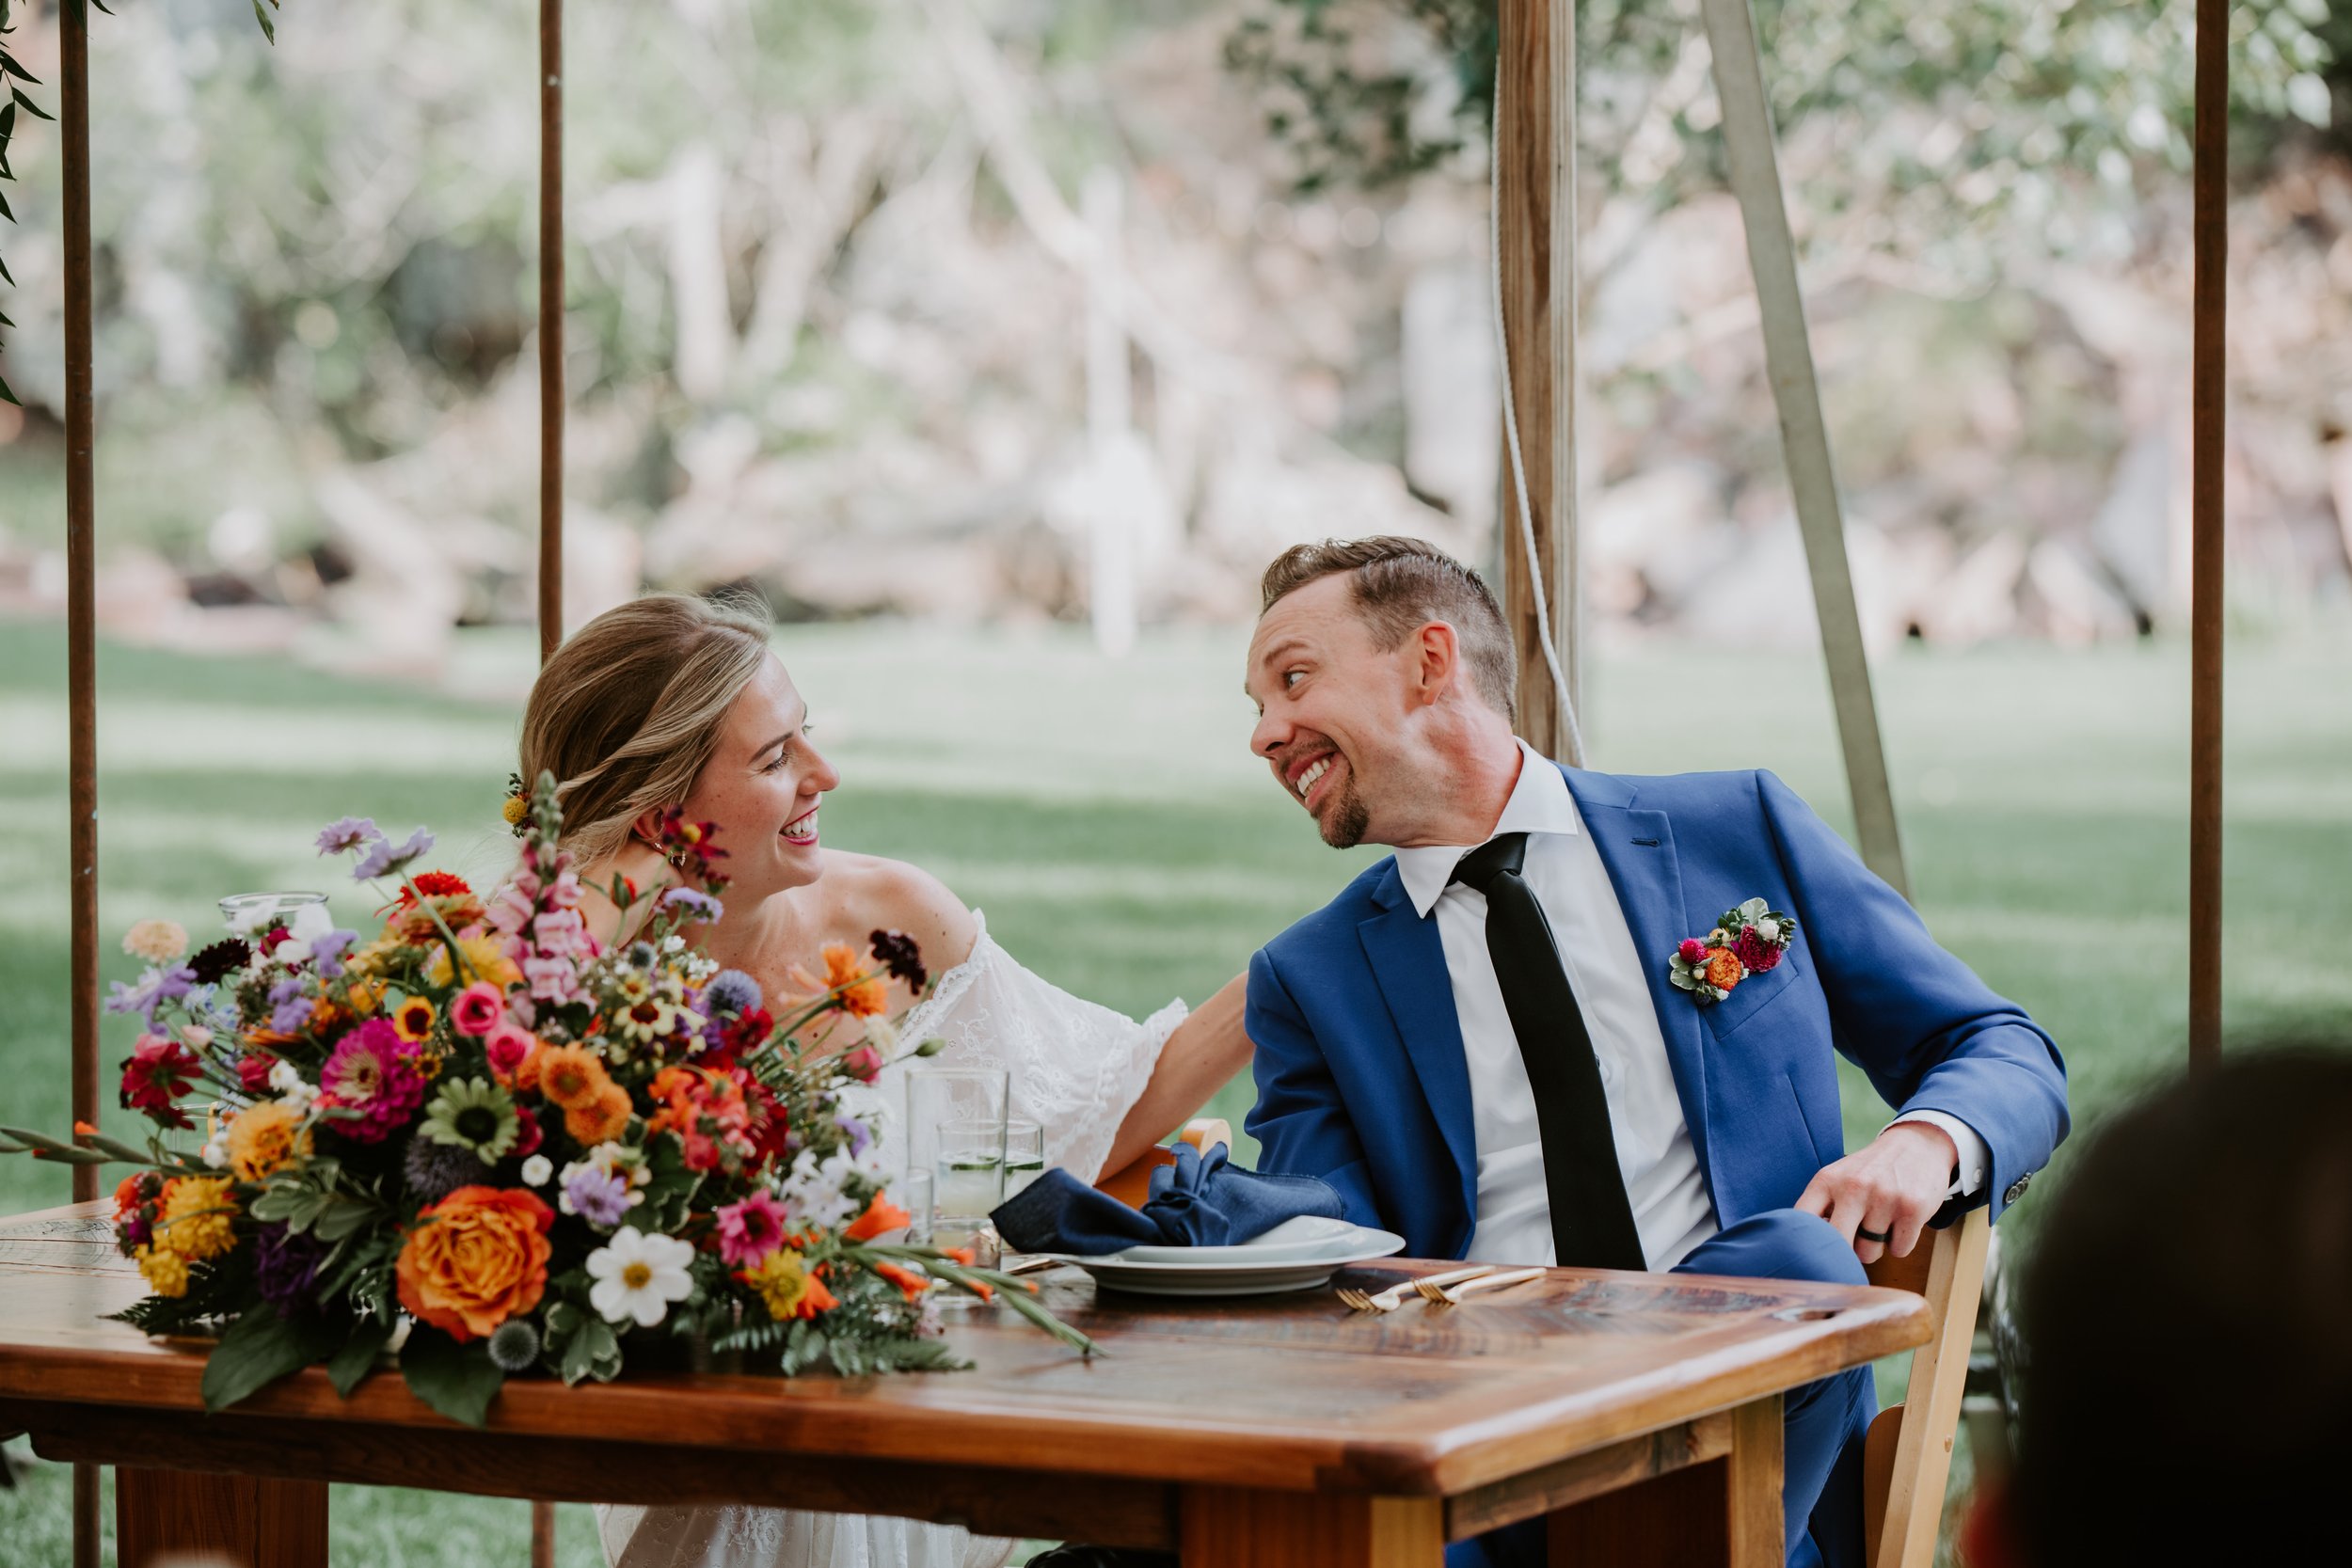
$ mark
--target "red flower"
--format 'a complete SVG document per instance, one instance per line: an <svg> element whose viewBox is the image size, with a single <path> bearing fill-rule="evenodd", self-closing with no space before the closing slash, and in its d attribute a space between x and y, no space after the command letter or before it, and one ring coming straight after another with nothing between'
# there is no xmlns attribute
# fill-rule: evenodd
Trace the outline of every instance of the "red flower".
<svg viewBox="0 0 2352 1568"><path fill-rule="evenodd" d="M251 1052L239 1059L237 1069L240 1085L247 1095L261 1096L269 1087L269 1076L278 1059L262 1052Z"/></svg>
<svg viewBox="0 0 2352 1568"><path fill-rule="evenodd" d="M260 936L257 944L261 952L265 955L272 953L279 945L292 938L285 925L280 924L273 926Z"/></svg>
<svg viewBox="0 0 2352 1568"><path fill-rule="evenodd" d="M1782 951L1778 945L1765 940L1751 927L1742 929L1733 943L1732 951L1749 972L1756 974L1765 973L1775 967L1782 958Z"/></svg>
<svg viewBox="0 0 2352 1568"><path fill-rule="evenodd" d="M189 1092L201 1073L201 1063L187 1048L166 1037L148 1035L140 1037L130 1058L124 1063L120 1089L120 1104L139 1110L160 1125L183 1129L194 1125L175 1102Z"/></svg>
<svg viewBox="0 0 2352 1568"><path fill-rule="evenodd" d="M469 895L473 891L463 879L453 874L440 871L426 871L416 875L411 879L417 890L429 896ZM404 885L398 896L397 905L404 910L417 903L416 892Z"/></svg>
<svg viewBox="0 0 2352 1568"><path fill-rule="evenodd" d="M517 1106L518 1132L515 1144L509 1151L510 1156L518 1159L527 1158L540 1148L544 1134L533 1112L527 1107Z"/></svg>
<svg viewBox="0 0 2352 1568"><path fill-rule="evenodd" d="M766 1042L774 1028L772 1015L763 1007L755 1006L744 1010L734 1018L723 1022L721 1029L721 1048L731 1056L747 1055Z"/></svg>

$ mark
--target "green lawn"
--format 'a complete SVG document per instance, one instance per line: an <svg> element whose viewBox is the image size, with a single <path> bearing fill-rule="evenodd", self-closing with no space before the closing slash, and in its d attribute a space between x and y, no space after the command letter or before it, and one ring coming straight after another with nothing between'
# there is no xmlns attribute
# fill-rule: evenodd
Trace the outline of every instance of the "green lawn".
<svg viewBox="0 0 2352 1568"><path fill-rule="evenodd" d="M1168 635L1115 665L1066 631L974 633L864 626L789 629L780 641L846 781L828 811L829 841L922 862L988 913L993 931L1030 966L1081 992L1139 1015L1175 994L1198 1000L1242 967L1251 948L1333 892L1366 857L1329 852L1248 757L1236 632ZM2186 951L2218 913L2185 909L2185 657L2164 645L2066 655L2031 647L1889 660L1879 688L1916 895L1939 936L2049 1027L2068 1055L2079 1123L2184 1056ZM216 894L262 886L336 886L307 846L313 826L347 812L438 831L450 868L488 875L507 847L497 814L531 657L525 638L485 633L466 643L448 695L333 679L272 660L207 660L108 646L101 656L101 927L108 940L150 913L207 928ZM2327 646L2234 648L2230 689L2228 1003L2233 1034L2352 1019L2352 974L2320 940L2352 923L2352 648ZM63 633L52 625L0 625L0 876L13 891L0 920L0 1120L66 1124L65 758ZM1622 771L1772 766L1842 825L1848 813L1817 661L1647 648L1599 657L1590 730L1598 764ZM438 1568L525 1559L521 1505L337 1489L338 1560ZM67 1562L63 1471L37 1465L22 1489L0 1493L0 1538L26 1567ZM63 1172L0 1161L0 1212L63 1201ZM1851 1071L1846 1114L1850 1142L1874 1133L1885 1112ZM564 1510L564 1562L598 1560L584 1510ZM1238 1122L1246 1082L1217 1101ZM2007 1235L2026 1234L2037 1204L2028 1199ZM104 977L129 978L136 964L114 955ZM130 1035L109 1019L109 1064ZM339 891L338 913L366 912Z"/></svg>

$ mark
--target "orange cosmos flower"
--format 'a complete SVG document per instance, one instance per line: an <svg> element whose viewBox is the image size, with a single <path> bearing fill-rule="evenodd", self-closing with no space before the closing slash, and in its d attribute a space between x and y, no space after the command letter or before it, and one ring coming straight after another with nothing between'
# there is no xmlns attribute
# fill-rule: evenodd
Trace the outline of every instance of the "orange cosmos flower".
<svg viewBox="0 0 2352 1568"><path fill-rule="evenodd" d="M828 943L820 950L827 967L824 984L827 990L839 990L841 1004L848 1012L860 1017L879 1016L886 1009L886 984L880 976L862 981L858 979L864 969L854 950L848 943Z"/></svg>

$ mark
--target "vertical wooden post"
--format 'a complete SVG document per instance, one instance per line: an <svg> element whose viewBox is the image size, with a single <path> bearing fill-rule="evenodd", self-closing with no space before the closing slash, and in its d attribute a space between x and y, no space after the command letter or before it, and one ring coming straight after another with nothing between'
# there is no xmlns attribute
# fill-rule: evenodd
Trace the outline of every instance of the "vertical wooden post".
<svg viewBox="0 0 2352 1568"><path fill-rule="evenodd" d="M541 474L536 616L540 655L543 664L564 637L563 513L564 397L564 276L563 195L563 0L539 0L540 140L539 245L539 372L541 404ZM553 1568L555 1558L555 1509L550 1501L531 1502L531 1568Z"/></svg>
<svg viewBox="0 0 2352 1568"><path fill-rule="evenodd" d="M564 399L562 27L564 0L540 0L541 179L539 211L539 358L541 407L541 479L537 596L537 620L542 660L560 643L563 636L563 477Z"/></svg>
<svg viewBox="0 0 2352 1568"><path fill-rule="evenodd" d="M2198 0L2196 30L2193 234L2191 781L2190 785L2190 910L2203 935L2189 950L2189 1047L2191 1070L2208 1069L2219 1060L2222 1018L2222 690L2225 570L2224 531L2225 329L2227 292L2228 0Z"/></svg>
<svg viewBox="0 0 2352 1568"><path fill-rule="evenodd" d="M85 0L66 0L60 8L59 127L63 147L64 287L69 729L70 1098L73 1119L95 1125L99 1117L96 758L95 745L93 300L88 124L87 13ZM101 1470L93 1464L76 1464L72 1480L73 1568L99 1568ZM72 1168L71 1195L76 1203L95 1199L100 1192L98 1166Z"/></svg>
<svg viewBox="0 0 2352 1568"><path fill-rule="evenodd" d="M1511 397L1518 435L1536 562L1546 590L1550 626L1573 705L1581 710L1581 573L1577 536L1573 401L1575 382L1575 34L1573 7L1549 0L1501 0L1498 93L1495 115L1497 275ZM1518 733L1545 754L1581 764L1581 755L1569 755L1571 732L1547 662L1513 480L1506 426L1501 531L1504 610L1519 647Z"/></svg>
<svg viewBox="0 0 2352 1568"><path fill-rule="evenodd" d="M1908 884L1843 534L1842 519L1773 141L1773 131L1750 0L1700 0L1720 104L1729 181L1741 208L1764 334L1767 367L1782 434L1784 456L1805 551L1862 857L1874 872L1908 897Z"/></svg>

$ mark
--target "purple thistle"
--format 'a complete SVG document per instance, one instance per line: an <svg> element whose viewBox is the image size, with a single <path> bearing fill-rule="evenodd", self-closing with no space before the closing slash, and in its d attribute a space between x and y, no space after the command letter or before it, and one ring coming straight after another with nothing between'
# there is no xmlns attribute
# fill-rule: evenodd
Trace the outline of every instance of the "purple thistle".
<svg viewBox="0 0 2352 1568"><path fill-rule="evenodd" d="M424 1203L435 1203L463 1186L486 1180L492 1172L470 1149L460 1146L443 1145L419 1135L411 1140L404 1156L403 1168L412 1196Z"/></svg>
<svg viewBox="0 0 2352 1568"><path fill-rule="evenodd" d="M704 1011L707 1014L736 1015L762 1006L765 995L758 982L740 970L725 969L713 975L703 992Z"/></svg>

